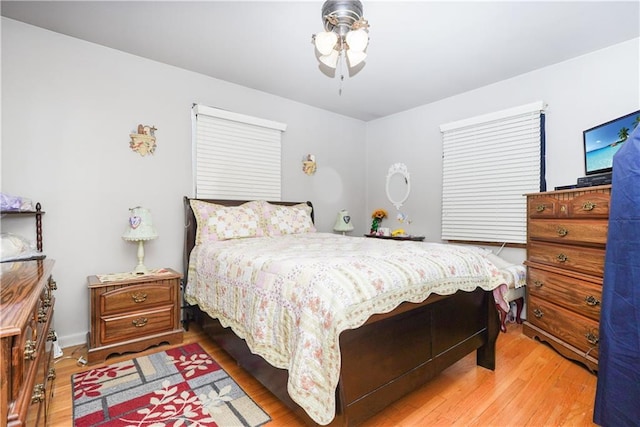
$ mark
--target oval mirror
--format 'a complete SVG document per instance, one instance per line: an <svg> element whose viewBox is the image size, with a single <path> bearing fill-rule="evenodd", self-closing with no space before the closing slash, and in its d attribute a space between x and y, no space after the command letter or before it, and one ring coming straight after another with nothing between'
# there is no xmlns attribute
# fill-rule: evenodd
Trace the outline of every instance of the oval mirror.
<svg viewBox="0 0 640 427"><path fill-rule="evenodd" d="M408 170L406 165L402 163L394 163L389 169L386 180L386 193L390 202L399 210L407 199L410 191L410 179Z"/></svg>

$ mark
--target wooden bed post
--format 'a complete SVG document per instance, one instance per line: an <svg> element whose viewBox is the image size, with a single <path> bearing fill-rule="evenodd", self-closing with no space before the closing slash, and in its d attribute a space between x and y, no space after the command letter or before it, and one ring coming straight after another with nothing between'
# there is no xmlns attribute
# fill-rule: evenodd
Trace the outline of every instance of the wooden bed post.
<svg viewBox="0 0 640 427"><path fill-rule="evenodd" d="M496 341L500 330L500 324L498 312L495 305L492 292L487 291L485 294L485 303L487 311L487 341L484 345L477 349L477 365L484 367L491 370L495 370Z"/></svg>

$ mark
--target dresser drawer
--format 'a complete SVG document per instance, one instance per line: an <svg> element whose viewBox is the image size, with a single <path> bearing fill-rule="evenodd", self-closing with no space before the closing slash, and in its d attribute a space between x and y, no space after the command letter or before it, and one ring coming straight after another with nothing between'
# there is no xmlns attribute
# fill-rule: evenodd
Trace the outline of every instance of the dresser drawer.
<svg viewBox="0 0 640 427"><path fill-rule="evenodd" d="M582 247L530 241L527 248L528 256L529 261L555 266L563 269L567 269L592 275L603 278L605 249Z"/></svg>
<svg viewBox="0 0 640 427"><path fill-rule="evenodd" d="M100 296L100 309L102 315L109 315L122 312L128 312L148 309L156 306L174 304L175 300L176 289L173 281L159 281L154 282L128 286L106 292Z"/></svg>
<svg viewBox="0 0 640 427"><path fill-rule="evenodd" d="M23 387L25 382L28 380L29 373L37 356L37 325L33 315L23 327L21 335L14 340L14 347L11 352L12 358L10 367L12 372L11 373L12 382L10 384L12 388L11 393L12 399L16 399L19 392Z"/></svg>
<svg viewBox="0 0 640 427"><path fill-rule="evenodd" d="M610 204L610 194L606 193L587 193L575 197L568 202L568 215L572 218L602 218L607 219L609 216Z"/></svg>
<svg viewBox="0 0 640 427"><path fill-rule="evenodd" d="M529 240L540 240L572 244L587 244L604 246L606 244L608 224L607 220L588 220L566 219L552 219L542 220L537 219L529 221L528 226Z"/></svg>
<svg viewBox="0 0 640 427"><path fill-rule="evenodd" d="M557 274L535 268L529 267L527 274L527 288L530 297L539 298L554 302L572 311L598 321L600 317L600 306L602 298L602 286L559 274Z"/></svg>
<svg viewBox="0 0 640 427"><path fill-rule="evenodd" d="M531 295L527 303L527 321L536 326L544 330L558 338L594 358L598 358L599 323L591 319L584 317L529 294Z"/></svg>
<svg viewBox="0 0 640 427"><path fill-rule="evenodd" d="M548 197L540 196L542 197L530 198L527 207L527 211L530 218L556 218L560 216L566 216L566 205L563 205L561 200L554 197Z"/></svg>
<svg viewBox="0 0 640 427"><path fill-rule="evenodd" d="M168 305L149 310L136 312L119 316L103 316L101 319L101 342L104 344L123 341L147 336L154 333L174 330L174 322L176 314L175 309L175 305Z"/></svg>
<svg viewBox="0 0 640 427"><path fill-rule="evenodd" d="M528 202L527 210L529 218L534 219L555 218L606 219L609 215L609 207L610 195L606 192L587 192L588 193L578 195L572 198L562 198L560 194L544 196L531 197Z"/></svg>

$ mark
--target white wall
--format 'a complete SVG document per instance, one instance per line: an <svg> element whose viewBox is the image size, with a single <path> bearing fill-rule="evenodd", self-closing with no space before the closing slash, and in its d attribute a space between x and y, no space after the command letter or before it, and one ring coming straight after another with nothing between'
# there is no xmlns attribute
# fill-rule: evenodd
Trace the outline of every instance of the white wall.
<svg viewBox="0 0 640 427"><path fill-rule="evenodd" d="M364 162L356 162L364 153L365 123L302 104L110 49L2 17L2 125L1 192L40 201L46 213L43 218L44 248L48 257L56 260L54 275L58 283L55 324L62 346L83 343L89 326L87 276L101 273L130 271L136 264L136 246L120 239L128 218L128 208L140 205L150 208L160 237L146 245L145 263L149 268L170 267L182 272L183 214L181 197L192 194L191 161L191 105L198 103L289 124L283 136L283 200L312 200L316 208L316 223L320 231L330 231L339 209L348 208L354 218L365 217L365 180ZM139 123L157 126L157 149L154 155L143 157L129 149L129 134ZM33 239L33 219L2 220L3 231L19 232ZM318 173L310 177L302 173L302 158L309 153L316 154ZM356 222L354 233L362 234L369 225ZM326 128L341 130L327 135Z"/></svg>
<svg viewBox="0 0 640 427"><path fill-rule="evenodd" d="M389 166L395 162L406 162L411 174L411 194L403 210L413 218L409 231L413 234L424 234L427 241L440 241L441 226L442 146L439 128L441 124L542 100L549 104L546 113L546 145L547 187L550 191L556 186L575 184L578 177L585 176L583 154L582 131L634 111L640 109L640 39L635 39L576 58L414 109L367 123L367 211L383 206L395 214L396 210L386 199L384 192L385 178ZM502 256L519 263L524 257L524 250L506 249ZM386 227L397 228L399 224L393 220L385 220ZM474 65L470 64L469 72L473 72Z"/></svg>

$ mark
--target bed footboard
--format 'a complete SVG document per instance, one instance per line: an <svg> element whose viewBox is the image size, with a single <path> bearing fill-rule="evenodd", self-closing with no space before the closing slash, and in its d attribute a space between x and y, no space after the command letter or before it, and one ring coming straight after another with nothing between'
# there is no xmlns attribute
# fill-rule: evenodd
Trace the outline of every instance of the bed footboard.
<svg viewBox="0 0 640 427"><path fill-rule="evenodd" d="M491 292L478 289L473 292L459 292L450 296L433 295L421 304L404 303L392 312L373 316L360 328L343 332L340 337L342 364L340 379L336 392L336 416L330 426L349 426L359 424L401 397L418 388L445 369L477 349L477 364L491 370L495 369L495 347L499 329L499 320ZM262 357L251 353L244 340L240 339L228 328L223 328L217 320L199 311L197 318L208 335L235 359L248 372L295 412L307 425L317 425L287 394L288 371L270 366Z"/></svg>

